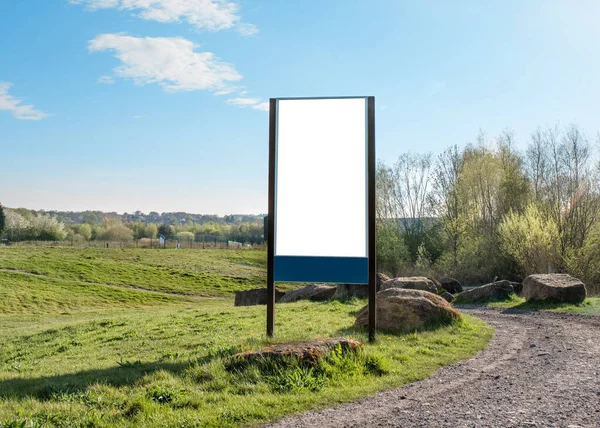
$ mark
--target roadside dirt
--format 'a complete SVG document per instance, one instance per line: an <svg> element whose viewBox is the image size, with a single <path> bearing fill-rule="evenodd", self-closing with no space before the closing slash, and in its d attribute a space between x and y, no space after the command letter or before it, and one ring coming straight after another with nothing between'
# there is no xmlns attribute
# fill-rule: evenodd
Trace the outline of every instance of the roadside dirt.
<svg viewBox="0 0 600 428"><path fill-rule="evenodd" d="M459 310L479 317L495 327L496 333L486 349L470 359L438 370L432 377L394 390L378 393L373 397L335 408L312 412L284 419L270 426L277 427L568 427L600 427L600 317L582 316L541 311L533 312L486 308L463 308Z"/></svg>

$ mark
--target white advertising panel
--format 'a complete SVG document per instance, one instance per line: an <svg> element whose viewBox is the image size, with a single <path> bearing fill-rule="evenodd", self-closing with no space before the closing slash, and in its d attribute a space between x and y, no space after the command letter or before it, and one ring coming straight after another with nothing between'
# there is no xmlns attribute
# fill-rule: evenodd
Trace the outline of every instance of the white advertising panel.
<svg viewBox="0 0 600 428"><path fill-rule="evenodd" d="M275 256L360 257L368 257L367 222L368 216L367 199L367 98L331 98L327 99L278 99L277 104L275 214Z"/></svg>

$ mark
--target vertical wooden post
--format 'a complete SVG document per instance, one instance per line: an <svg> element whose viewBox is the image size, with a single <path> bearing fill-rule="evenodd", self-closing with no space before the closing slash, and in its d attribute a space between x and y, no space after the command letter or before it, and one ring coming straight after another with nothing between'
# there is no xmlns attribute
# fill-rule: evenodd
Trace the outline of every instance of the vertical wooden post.
<svg viewBox="0 0 600 428"><path fill-rule="evenodd" d="M369 332L369 341L374 342L376 338L376 264L375 235L376 231L375 196L375 160L376 156L375 149L375 97L367 97L367 120L368 146L367 150L368 156L368 232L369 249L368 251L369 263L368 271L369 281L369 324L368 328Z"/></svg>
<svg viewBox="0 0 600 428"><path fill-rule="evenodd" d="M268 236L267 246L268 250L267 269L267 337L273 337L274 333L274 318L275 296L274 273L274 238L275 212L275 177L276 155L276 113L277 103L276 99L270 98L269 128L269 173L268 177L269 181L268 198Z"/></svg>

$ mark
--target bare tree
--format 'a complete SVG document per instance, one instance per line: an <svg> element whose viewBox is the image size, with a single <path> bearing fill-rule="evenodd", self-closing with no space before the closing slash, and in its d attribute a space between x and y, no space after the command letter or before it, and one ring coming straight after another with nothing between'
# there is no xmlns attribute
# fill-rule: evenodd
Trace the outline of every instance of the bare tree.
<svg viewBox="0 0 600 428"><path fill-rule="evenodd" d="M534 200L540 200L542 196L541 193L543 187L547 179L549 161L547 157L548 153L547 141L541 128L538 127L531 135L531 141L527 149L526 154L527 160L526 164L527 173L530 178L532 184Z"/></svg>
<svg viewBox="0 0 600 428"><path fill-rule="evenodd" d="M443 151L437 158L436 167L432 175L432 190L429 196L429 201L431 213L439 219L443 229L449 246L452 253L453 267L456 268L458 261L458 253L461 237L464 231L464 226L461 219L461 204L458 189L458 185L462 167L462 155L455 144Z"/></svg>

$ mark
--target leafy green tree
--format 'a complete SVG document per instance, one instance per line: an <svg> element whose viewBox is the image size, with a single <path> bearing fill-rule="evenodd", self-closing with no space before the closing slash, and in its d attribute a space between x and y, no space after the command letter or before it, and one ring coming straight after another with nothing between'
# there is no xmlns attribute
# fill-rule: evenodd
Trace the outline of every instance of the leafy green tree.
<svg viewBox="0 0 600 428"><path fill-rule="evenodd" d="M30 228L29 239L40 240L64 240L67 234L67 231L63 223L56 218L49 215L40 214L34 217L33 218L30 223Z"/></svg>
<svg viewBox="0 0 600 428"><path fill-rule="evenodd" d="M133 234L131 229L120 223L110 225L101 235L97 238L101 240L112 241L131 241L133 238Z"/></svg>
<svg viewBox="0 0 600 428"><path fill-rule="evenodd" d="M524 275L547 272L548 266L555 266L560 258L558 251L560 240L557 226L551 218L547 218L543 215L535 204L530 204L522 215L511 211L504 219L499 228L503 250L517 262Z"/></svg>
<svg viewBox="0 0 600 428"><path fill-rule="evenodd" d="M176 234L177 238L187 241L193 240L195 236L194 234L195 233L183 231L185 232L179 232Z"/></svg>
<svg viewBox="0 0 600 428"><path fill-rule="evenodd" d="M82 236L84 240L88 241L91 239L92 233L92 229L90 225L86 223L81 225L80 225L78 233Z"/></svg>
<svg viewBox="0 0 600 428"><path fill-rule="evenodd" d="M161 224L158 228L157 230L159 235L162 235L166 237L173 235L174 231L174 227L168 224Z"/></svg>
<svg viewBox="0 0 600 428"><path fill-rule="evenodd" d="M144 237L153 239L157 238L158 232L158 228L156 224L152 223L145 225L144 232Z"/></svg>
<svg viewBox="0 0 600 428"><path fill-rule="evenodd" d="M596 295L600 294L600 223L596 223L587 237L582 247L570 250L565 257L565 262L568 272L583 281L588 289L589 295Z"/></svg>
<svg viewBox="0 0 600 428"><path fill-rule="evenodd" d="M379 271L387 272L396 277L400 272L402 266L409 258L409 253L404 241L399 232L397 225L392 222L379 221L377 224L376 237L376 260Z"/></svg>

